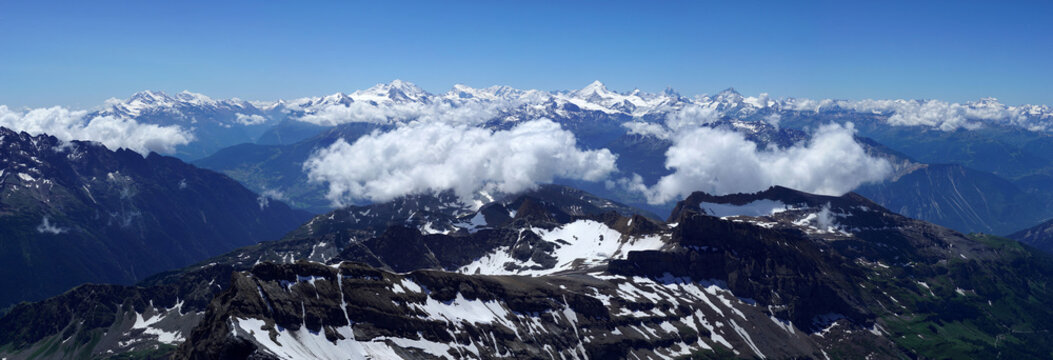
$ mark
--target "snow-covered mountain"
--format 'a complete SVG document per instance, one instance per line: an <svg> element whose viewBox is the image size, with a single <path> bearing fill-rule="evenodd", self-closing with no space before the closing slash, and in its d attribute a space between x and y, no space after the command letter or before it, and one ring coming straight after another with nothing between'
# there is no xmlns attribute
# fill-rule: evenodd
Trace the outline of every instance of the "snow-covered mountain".
<svg viewBox="0 0 1053 360"><path fill-rule="evenodd" d="M176 155L185 159L199 158L210 154L221 148L240 143L254 142L267 130L278 122L278 118L247 101L234 98L217 100L201 94L184 91L172 96L161 91L141 91L124 100L111 99L101 108L85 115L84 119L107 117L134 121L141 124L152 124L164 126L176 126L186 130L193 135L194 141L184 146L178 147Z"/></svg>
<svg viewBox="0 0 1053 360"><path fill-rule="evenodd" d="M686 106L709 108L741 117L754 114L764 109L781 107L779 102L764 95L757 97L745 97L730 88L714 96L684 97L671 89L658 93L650 93L635 89L630 92L619 92L608 89L602 82L596 81L580 89L563 91L524 90L503 86L476 88L458 84L445 93L431 94L408 82L396 80L389 84L380 84L365 90L356 91L350 94L338 93L332 95L266 103L257 103L262 109L283 111L292 114L291 118L314 122L323 121L314 115L330 113L336 114L334 107L356 110L390 111L391 117L364 118L358 112L344 113L345 117L338 119L327 119L332 124L359 121L409 121L421 116L450 116L465 115L451 110L460 108L497 110L493 117L478 120L520 121L542 117L553 118L566 118L578 113L594 112L611 117L615 120L625 118L646 118L659 119Z"/></svg>
<svg viewBox="0 0 1053 360"><path fill-rule="evenodd" d="M1005 105L992 98L962 103L952 103L935 100L857 100L774 98L766 94L755 96L745 96L730 88L713 95L700 95L685 97L670 89L660 93L649 93L636 89L629 92L619 92L608 89L602 82L596 81L578 90L560 91L525 90L502 86L475 88L459 84L445 93L431 94L408 82L396 80L388 84L379 84L369 89L356 91L348 95L341 93L325 96L267 103L264 108L280 108L308 113L316 113L330 106L348 106L355 101L378 107L400 104L442 104L449 107L469 106L483 104L497 105L502 112L501 119L514 120L524 115L562 117L573 111L592 111L635 118L658 118L691 106L696 108L717 110L721 115L737 118L747 118L759 114L803 112L823 113L850 112L888 116L888 125L924 126L946 130L962 128L975 128L986 124L1016 126L1034 131L1048 131L1053 123L1053 108L1047 105ZM389 119L398 121L407 119Z"/></svg>
<svg viewBox="0 0 1053 360"><path fill-rule="evenodd" d="M259 192L274 190L290 193L309 193L307 197L297 196L298 206L324 212L328 203L319 184L308 184L300 166L312 152L341 138L351 141L375 128L383 132L412 121L463 124L501 130L539 118L551 119L573 134L581 146L594 149L607 148L619 155L618 166L625 174L639 173L649 185L668 172L664 155L675 135L704 125L743 133L762 148L773 145L785 148L808 140L808 133L823 124L853 122L858 136L869 138L890 149L904 153L916 163L954 163L999 176L1027 190L1053 177L1053 109L1045 105L1009 106L990 98L958 104L933 100L820 100L772 97L765 94L746 96L730 88L712 95L683 96L671 89L657 93L641 91L618 92L597 81L576 90L546 91L497 86L476 88L460 84L443 93L430 93L409 82L398 80L361 90L316 97L274 101L221 100L185 91L172 96L158 91L142 91L125 100L110 100L102 109L84 116L85 120L105 115L149 125L178 126L194 136L190 144L175 146L177 156L227 174ZM605 196L631 201L595 186L573 184ZM925 219L957 227L961 220L933 217ZM963 231L992 231L986 228L955 227ZM1045 200L1048 193L1028 195ZM1044 218L1048 213L1027 208ZM290 145L281 149L270 145ZM984 151L968 150L980 146Z"/></svg>
<svg viewBox="0 0 1053 360"><path fill-rule="evenodd" d="M247 101L239 99L214 99L202 94L185 91L172 95L159 91L141 91L124 100L110 99L99 109L86 113L85 120L106 116L165 126L177 125L194 135L195 141L180 147L177 155L185 159L196 159L213 153L220 148L246 142L262 141L289 143L304 139L326 127L355 122L394 124L416 120L453 122L491 126L543 118L556 120L575 130L586 130L597 125L611 126L631 122L643 122L675 130L687 118L690 123L707 122L713 119L735 119L778 124L780 118L807 118L819 123L847 115L873 119L885 126L914 126L943 131L989 127L1007 127L1035 132L1053 132L1053 108L1047 105L1009 106L989 98L971 102L953 103L934 100L854 100L775 98L765 94L746 96L730 88L712 95L683 96L671 89L654 94L637 89L627 92L613 91L597 80L578 90L550 91L496 86L476 89L459 83L444 93L430 93L409 82L395 80L364 89L330 95L271 101ZM277 137L267 132L284 133Z"/></svg>
<svg viewBox="0 0 1053 360"><path fill-rule="evenodd" d="M251 103L239 99L215 100L202 94L184 91L171 96L162 91L154 91L146 90L134 94L126 100L111 99L107 102L105 107L98 111L98 115L110 115L132 117L144 116L153 113L160 113L192 122L198 121L189 112L199 112L206 109L221 109L239 111L246 115L259 112Z"/></svg>

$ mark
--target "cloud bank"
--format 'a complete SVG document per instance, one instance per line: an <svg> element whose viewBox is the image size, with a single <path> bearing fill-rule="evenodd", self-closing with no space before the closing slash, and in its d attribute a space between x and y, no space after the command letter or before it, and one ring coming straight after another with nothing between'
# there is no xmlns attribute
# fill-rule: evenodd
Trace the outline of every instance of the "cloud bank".
<svg viewBox="0 0 1053 360"><path fill-rule="evenodd" d="M982 122L1003 121L1011 123L1016 115L1004 106L977 106L970 104L951 103L935 100L922 101L912 100L864 100L847 102L845 106L858 112L867 112L891 114L887 119L888 125L899 126L927 126L937 128L944 131L954 131L960 129L974 130L983 126Z"/></svg>
<svg viewBox="0 0 1053 360"><path fill-rule="evenodd" d="M350 144L342 139L312 155L303 165L311 181L328 183L328 198L339 206L363 200L378 202L390 200L399 196L452 190L461 198L467 200L480 190L514 193L532 188L539 183L550 182L556 177L592 181L604 180L615 169L616 156L606 149L584 150L578 148L574 134L552 121L544 119L524 122L508 130L493 131L472 126L429 122L415 122L384 133L374 132Z"/></svg>
<svg viewBox="0 0 1053 360"><path fill-rule="evenodd" d="M160 153L174 153L177 146L188 144L193 140L193 135L178 126L161 126L153 124L145 124L129 119L122 119L109 116L86 118L87 111L72 111L63 107L40 108L22 112L10 110L7 106L0 105L0 125L16 131L24 131L33 135L46 134L56 137L63 141L84 140L99 142L111 149L126 148L145 155L152 151Z"/></svg>
<svg viewBox="0 0 1053 360"><path fill-rule="evenodd" d="M422 121L438 121L455 122L469 124L478 124L497 117L500 110L509 105L499 102L464 102L457 104L453 104L445 102L432 102L382 103L378 104L362 101L345 104L338 104L326 106L312 113L306 114L297 119L301 121L323 126L333 126L348 123L360 122L384 124L397 122Z"/></svg>
<svg viewBox="0 0 1053 360"><path fill-rule="evenodd" d="M831 124L820 127L808 142L782 149L758 149L757 144L748 140L741 134L733 131L703 127L677 133L673 139L674 145L666 152L666 167L675 171L671 174L663 177L653 186L646 186L639 176L621 180L621 185L645 195L649 203L660 204L685 197L696 190L718 195L755 192L776 184L807 192L829 195L841 195L864 183L880 181L892 174L892 166L887 160L869 156L853 138L854 130L852 123L845 125Z"/></svg>
<svg viewBox="0 0 1053 360"><path fill-rule="evenodd" d="M980 129L986 125L1004 125L1020 127L1030 131L1049 131L1053 117L1048 106L1033 105L1007 106L992 98L987 98L973 102L959 103L934 100L875 100L871 99L861 100L832 100L788 99L784 101L784 109L790 110L819 112L825 109L841 109L854 112L883 115L887 124L893 126L921 126L934 128L943 131L972 130Z"/></svg>
<svg viewBox="0 0 1053 360"><path fill-rule="evenodd" d="M664 116L664 123L659 123L640 121L632 121L623 123L622 126L626 128L629 134L636 134L646 136L652 136L661 139L670 140L678 133L687 129L694 129L720 120L725 113L711 104L707 105L689 104L680 109L673 110Z"/></svg>

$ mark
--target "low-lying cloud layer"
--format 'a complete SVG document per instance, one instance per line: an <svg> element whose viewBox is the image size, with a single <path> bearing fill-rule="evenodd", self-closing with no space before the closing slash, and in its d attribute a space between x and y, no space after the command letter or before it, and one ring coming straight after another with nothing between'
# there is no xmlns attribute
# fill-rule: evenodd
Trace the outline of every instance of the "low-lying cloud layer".
<svg viewBox="0 0 1053 360"><path fill-rule="evenodd" d="M350 144L342 139L312 155L303 165L311 181L328 183L328 198L338 205L361 201L385 201L404 195L452 190L463 199L469 199L478 190L516 193L559 178L601 181L616 169L616 156L606 149L594 150L579 150L574 134L548 119L523 122L508 130L495 131L464 125L452 125L440 122L415 122L385 133L375 132Z"/></svg>
<svg viewBox="0 0 1053 360"><path fill-rule="evenodd" d="M758 149L757 144L748 140L741 134L733 131L704 127L674 133L673 146L666 152L666 167L675 171L671 174L663 177L654 186L647 186L639 176L621 181L622 185L645 195L649 203L660 204L682 198L697 190L717 195L756 192L776 184L816 194L841 195L864 183L881 181L892 173L892 166L887 160L869 156L853 138L854 128L850 122L846 125L831 124L820 127L808 142L783 149Z"/></svg>
<svg viewBox="0 0 1053 360"><path fill-rule="evenodd" d="M790 99L786 101L784 108L790 110L819 112L825 109L837 108L860 113L878 114L886 117L885 122L893 126L921 126L935 128L943 131L970 130L980 129L986 125L1004 125L1020 127L1030 131L1049 131L1053 117L1048 107L1035 105L1009 106L999 103L996 99L988 98L979 101L962 103L948 102L936 100L830 100Z"/></svg>
<svg viewBox="0 0 1053 360"><path fill-rule="evenodd" d="M444 102L424 103L413 102L403 103L384 103L376 104L365 102L354 102L346 104L336 104L324 107L317 111L297 118L297 120L323 126L334 126L347 123L360 122L384 124L400 121L416 120L421 121L438 121L455 122L470 124L477 124L494 118L505 105L497 102L468 102L453 104Z"/></svg>
<svg viewBox="0 0 1053 360"><path fill-rule="evenodd" d="M710 124L719 120L726 114L715 106L709 106L694 104L689 104L680 109L670 111L664 118L662 123L639 121L633 121L622 123L622 126L626 128L628 133L654 137L666 140L671 140L676 134L689 129L693 129Z"/></svg>
<svg viewBox="0 0 1053 360"><path fill-rule="evenodd" d="M46 134L56 137L64 141L77 140L85 140L98 142L113 150L123 147L145 155L152 151L160 153L174 153L177 146L188 144L193 140L193 135L178 126L164 126L140 123L134 120L117 118L109 116L86 118L87 111L72 111L63 107L40 108L22 112L10 110L7 106L0 105L0 125L16 131L24 131L33 135Z"/></svg>
<svg viewBox="0 0 1053 360"><path fill-rule="evenodd" d="M959 129L973 130L982 127L982 122L989 122L1002 120L1006 122L1012 122L1017 114L1002 106L971 106L967 104L951 103L934 100L923 101L893 100L864 100L847 103L851 109L861 112L875 112L891 114L887 121L890 125L899 126L927 126L937 128L944 131L953 131Z"/></svg>

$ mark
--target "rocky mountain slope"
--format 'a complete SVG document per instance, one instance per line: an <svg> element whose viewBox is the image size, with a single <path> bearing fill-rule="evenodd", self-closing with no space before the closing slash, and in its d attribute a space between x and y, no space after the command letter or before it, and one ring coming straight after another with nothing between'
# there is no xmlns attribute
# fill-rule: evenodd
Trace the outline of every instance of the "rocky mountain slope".
<svg viewBox="0 0 1053 360"><path fill-rule="evenodd" d="M919 166L892 181L862 186L857 192L903 215L921 219L963 231L996 234L1007 234L1039 222L1046 218L1051 211L1044 197L1023 191L1011 182L992 174L966 168L959 165L937 164Z"/></svg>
<svg viewBox="0 0 1053 360"><path fill-rule="evenodd" d="M177 272L159 275L134 287L83 287L40 303L20 305L0 321L5 358L60 357L69 354L167 354L177 345L176 358L197 358L496 357L583 357L598 358L698 356L875 358L988 356L1047 357L1053 350L1043 339L1048 335L1050 259L1002 238L965 236L945 228L897 215L857 195L817 196L777 187L757 194L714 196L697 193L680 202L666 222L625 213L626 208L563 187L494 202L475 211L449 206L440 198L420 198L344 210L320 216L282 240L245 248Z"/></svg>
<svg viewBox="0 0 1053 360"><path fill-rule="evenodd" d="M158 272L176 268L255 242L276 239L306 219L305 213L253 193L226 176L194 167L174 158L151 154L145 157L128 150L111 151L98 144L75 141L66 143L45 135L33 136L0 128L0 261L5 264L0 270L0 308L25 300L40 300L86 282L131 284Z"/></svg>
<svg viewBox="0 0 1053 360"><path fill-rule="evenodd" d="M330 261L351 245L376 237L393 225L414 226L424 231L444 226L455 226L463 232L489 233L486 221L498 221L502 218L493 210L529 203L534 210L524 212L524 216L533 213L547 213L565 221L574 216L596 215L607 212L630 214L637 210L569 188L543 185L537 190L491 204L475 212L451 195L409 197L386 203L344 209L316 217L282 239L245 247L180 270L157 274L133 286L111 285L83 285L45 301L20 304L0 320L0 346L12 349L1 353L3 357L20 358L47 353L49 357L63 358L79 354L137 354L145 356L159 352L167 352L183 341L199 320L211 298L228 286L232 271L247 271L260 262L291 263L304 259ZM435 250L447 257L456 256L461 251L453 246ZM401 256L406 253L396 246L393 256Z"/></svg>
<svg viewBox="0 0 1053 360"><path fill-rule="evenodd" d="M1007 237L1049 253L1053 253L1053 220L1048 220L1033 227L1019 231L1009 235Z"/></svg>
<svg viewBox="0 0 1053 360"><path fill-rule="evenodd" d="M538 262L535 257L504 256L497 267L463 266L471 276L435 271L388 272L420 268L454 268L431 256L412 256L409 263L386 263L407 259L394 253L350 254L353 258L382 259L370 265L359 263L260 265L234 276L233 285L211 303L201 324L181 347L176 357L339 358L346 356L426 358L441 357L659 357L731 355L745 357L953 357L1003 353L1032 357L1047 356L1050 349L1034 343L1048 328L1012 313L1049 317L1041 299L1049 260L997 238L970 238L933 225L895 215L858 196L821 197L777 187L759 194L719 197L697 194L680 203L669 224L650 223L642 228L611 233L570 231L549 242L554 249L573 248L582 241L599 249L609 236L618 235L624 244L640 244L639 234L657 235L654 246L643 246L623 254L612 250L610 260L592 264L585 257L570 268L548 268L529 277L493 275L500 273L523 273L521 266ZM417 231L390 231L372 241L391 243L396 237L417 251L457 240L421 237ZM530 244L531 235L550 233L530 226L517 237L517 245ZM589 220L581 219L552 228L561 231ZM473 264L495 263L486 255ZM993 285L977 281L981 278L997 279ZM623 217L611 226L631 222Z"/></svg>

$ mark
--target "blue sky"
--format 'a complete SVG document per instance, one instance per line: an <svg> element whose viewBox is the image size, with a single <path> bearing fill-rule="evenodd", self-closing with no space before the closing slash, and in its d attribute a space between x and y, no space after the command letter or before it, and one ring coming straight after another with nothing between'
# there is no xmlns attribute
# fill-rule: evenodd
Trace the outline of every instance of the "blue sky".
<svg viewBox="0 0 1053 360"><path fill-rule="evenodd" d="M0 2L0 103L15 107L57 105L92 108L111 96L123 98L144 88L175 92L185 89L221 98L274 99L347 92L399 78L438 93L458 83L479 87L497 84L549 90L579 88L598 78L612 89L659 91L669 86L685 94L714 93L731 86L743 93L816 98L934 98L958 102L993 95L1008 104L1053 104L1053 21L1049 21L1053 2L932 2L920 5L909 2L806 2L634 2L440 2L428 3L348 2L197 2L191 1L87 2Z"/></svg>

